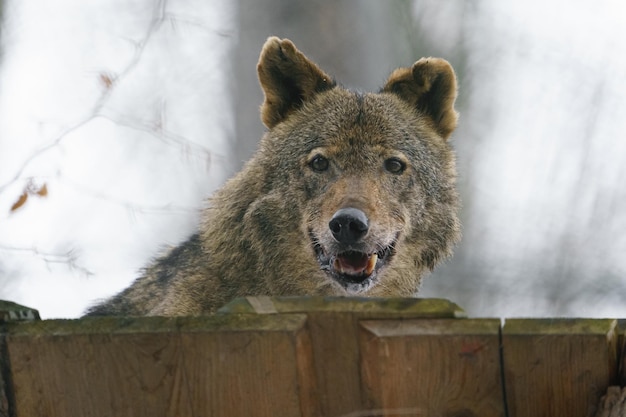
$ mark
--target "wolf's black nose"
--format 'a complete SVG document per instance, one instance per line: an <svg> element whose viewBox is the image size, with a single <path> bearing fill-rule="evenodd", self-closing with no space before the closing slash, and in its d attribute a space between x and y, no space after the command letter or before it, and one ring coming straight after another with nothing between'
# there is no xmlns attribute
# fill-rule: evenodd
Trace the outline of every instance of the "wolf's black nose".
<svg viewBox="0 0 626 417"><path fill-rule="evenodd" d="M363 211L355 208L344 208L337 211L333 216L329 223L329 227L335 239L341 243L353 243L357 242L367 234L369 226L368 225L369 222L367 217Z"/></svg>

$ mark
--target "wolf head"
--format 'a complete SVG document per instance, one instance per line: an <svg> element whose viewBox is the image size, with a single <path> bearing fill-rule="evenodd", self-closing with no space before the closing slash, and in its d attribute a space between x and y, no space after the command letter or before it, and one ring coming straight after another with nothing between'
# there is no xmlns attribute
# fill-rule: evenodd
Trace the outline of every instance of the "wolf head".
<svg viewBox="0 0 626 417"><path fill-rule="evenodd" d="M410 67L395 69L380 92L363 94L346 90L300 52L291 41L272 37L264 45L258 65L258 74L265 97L260 116L269 130L261 141L261 147L236 181L245 196L235 197L246 206L241 222L244 241L241 245L249 251L248 259L230 261L249 264L247 273L264 282L257 288L268 288L271 294L311 295L315 294L393 296L411 296L418 290L422 275L450 254L461 233L457 213L459 205L455 184L454 154L447 140L458 122L454 106L457 86L454 71L445 60L425 57ZM222 200L234 200L231 195Z"/></svg>

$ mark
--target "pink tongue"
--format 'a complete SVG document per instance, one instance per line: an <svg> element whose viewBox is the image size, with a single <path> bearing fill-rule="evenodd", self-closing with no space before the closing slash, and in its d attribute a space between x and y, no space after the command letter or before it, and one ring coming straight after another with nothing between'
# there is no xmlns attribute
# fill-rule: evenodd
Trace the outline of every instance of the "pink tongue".
<svg viewBox="0 0 626 417"><path fill-rule="evenodd" d="M368 255L361 253L348 253L340 255L336 258L340 268L337 268L348 274L355 275L363 273L367 269L369 259Z"/></svg>

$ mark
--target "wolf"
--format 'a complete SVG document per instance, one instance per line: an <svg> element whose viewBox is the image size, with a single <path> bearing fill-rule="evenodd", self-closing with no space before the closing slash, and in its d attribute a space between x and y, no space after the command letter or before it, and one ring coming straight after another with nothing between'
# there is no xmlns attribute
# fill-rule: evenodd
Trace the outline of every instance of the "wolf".
<svg viewBox="0 0 626 417"><path fill-rule="evenodd" d="M262 49L256 71L264 94L260 117L267 128L258 150L239 173L214 194L203 211L199 232L152 263L129 288L88 310L87 315L208 315L235 297L254 295L385 296L415 296L424 275L449 255L460 237L459 210L454 152L449 139L457 124L458 115L454 108L457 92L456 76L449 62L436 58L422 58L409 67L395 69L378 93L364 93L346 90L295 47L291 40L269 37Z"/></svg>

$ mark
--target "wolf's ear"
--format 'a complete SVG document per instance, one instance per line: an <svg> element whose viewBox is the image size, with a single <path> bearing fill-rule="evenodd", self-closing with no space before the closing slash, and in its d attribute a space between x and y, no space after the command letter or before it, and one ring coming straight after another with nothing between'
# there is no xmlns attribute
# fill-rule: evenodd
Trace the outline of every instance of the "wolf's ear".
<svg viewBox="0 0 626 417"><path fill-rule="evenodd" d="M413 64L412 68L398 68L390 76L382 91L396 94L409 103L420 112L431 118L438 133L446 140L457 126L458 115L454 108L455 101L457 94L457 86L455 73L450 64L445 60L437 58L422 58Z"/></svg>
<svg viewBox="0 0 626 417"><path fill-rule="evenodd" d="M270 129L283 120L294 110L318 93L332 88L337 84L315 64L306 58L295 46L290 40L270 37L265 43L262 49L257 67L258 75L265 97L264 102L261 107L261 120Z"/></svg>

